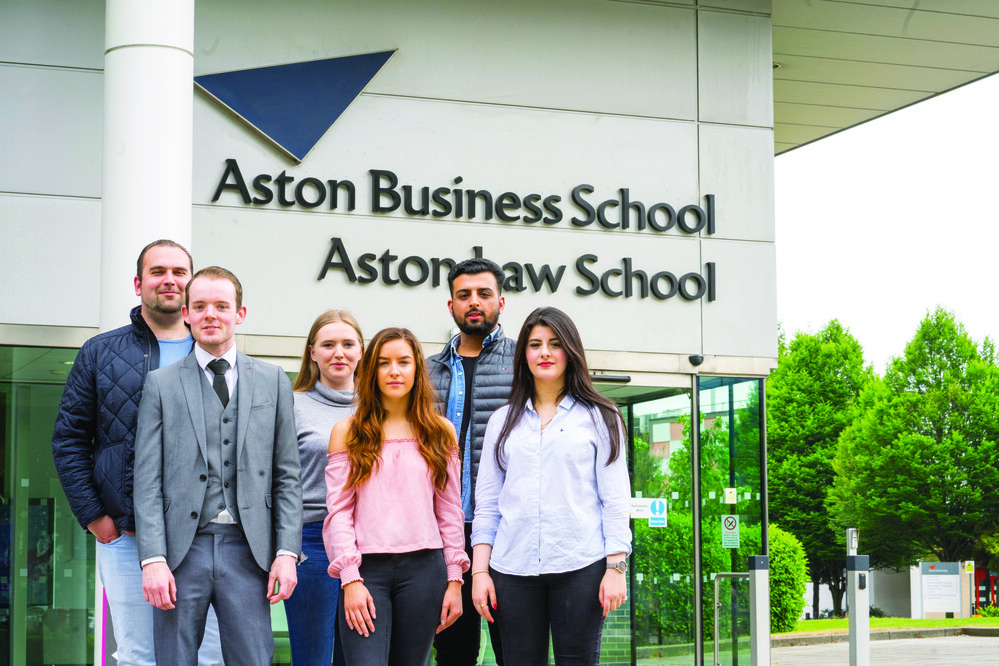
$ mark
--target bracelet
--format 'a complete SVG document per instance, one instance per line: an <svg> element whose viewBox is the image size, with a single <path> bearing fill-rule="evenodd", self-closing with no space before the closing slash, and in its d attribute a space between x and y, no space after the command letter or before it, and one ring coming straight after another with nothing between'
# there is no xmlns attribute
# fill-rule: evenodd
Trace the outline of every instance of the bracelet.
<svg viewBox="0 0 999 666"><path fill-rule="evenodd" d="M480 570L472 571L471 574L473 576L477 574L484 573L489 573L488 569L482 569L484 570Z"/></svg>

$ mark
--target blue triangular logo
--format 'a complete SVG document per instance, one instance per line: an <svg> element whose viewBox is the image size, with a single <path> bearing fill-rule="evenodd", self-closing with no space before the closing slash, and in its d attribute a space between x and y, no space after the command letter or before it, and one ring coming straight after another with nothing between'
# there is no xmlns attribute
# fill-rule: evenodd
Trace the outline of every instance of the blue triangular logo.
<svg viewBox="0 0 999 666"><path fill-rule="evenodd" d="M294 161L301 162L395 52L395 50L214 74L195 77L196 85L249 124Z"/></svg>

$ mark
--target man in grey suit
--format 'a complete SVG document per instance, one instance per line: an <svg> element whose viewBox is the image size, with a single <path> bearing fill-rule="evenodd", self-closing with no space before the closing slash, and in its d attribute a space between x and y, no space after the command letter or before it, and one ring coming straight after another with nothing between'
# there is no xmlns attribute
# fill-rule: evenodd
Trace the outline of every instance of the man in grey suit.
<svg viewBox="0 0 999 666"><path fill-rule="evenodd" d="M218 615L224 661L229 664L271 664L274 648L268 605L289 597L297 584L296 565L301 543L301 498L300 467L290 382L281 368L252 359L235 349L233 329L245 319L240 281L228 270L214 266L197 271L188 284L183 316L197 344L190 355L174 365L149 373L140 405L135 460L135 498L138 550L143 570L143 589L146 600L154 606L154 642L158 664L195 664L209 603Z"/></svg>

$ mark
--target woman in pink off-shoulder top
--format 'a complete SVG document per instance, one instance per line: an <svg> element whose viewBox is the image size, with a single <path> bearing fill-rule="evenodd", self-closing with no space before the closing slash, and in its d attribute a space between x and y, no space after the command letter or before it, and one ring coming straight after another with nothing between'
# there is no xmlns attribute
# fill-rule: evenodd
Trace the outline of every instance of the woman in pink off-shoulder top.
<svg viewBox="0 0 999 666"><path fill-rule="evenodd" d="M352 666L370 666L426 664L435 633L451 625L462 612L460 586L470 561L464 551L464 518L460 503L458 454L453 426L434 411L431 401L432 389L419 343L408 329L390 328L377 332L363 355L355 382L357 409L353 416L336 424L331 433L326 474L328 515L322 532L330 561L329 574L341 580L338 619L345 657Z"/></svg>

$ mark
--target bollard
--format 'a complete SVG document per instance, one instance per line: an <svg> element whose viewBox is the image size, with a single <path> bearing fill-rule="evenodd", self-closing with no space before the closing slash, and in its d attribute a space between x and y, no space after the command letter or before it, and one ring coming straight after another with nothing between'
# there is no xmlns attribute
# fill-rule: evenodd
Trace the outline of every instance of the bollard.
<svg viewBox="0 0 999 666"><path fill-rule="evenodd" d="M847 555L847 574L849 614L849 632L850 666L870 666L869 589L869 555Z"/></svg>
<svg viewBox="0 0 999 666"><path fill-rule="evenodd" d="M748 565L749 573L750 605L750 630L751 666L770 666L770 602L768 556L750 556Z"/></svg>

